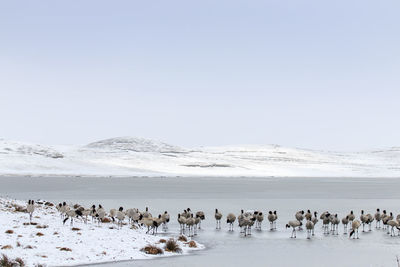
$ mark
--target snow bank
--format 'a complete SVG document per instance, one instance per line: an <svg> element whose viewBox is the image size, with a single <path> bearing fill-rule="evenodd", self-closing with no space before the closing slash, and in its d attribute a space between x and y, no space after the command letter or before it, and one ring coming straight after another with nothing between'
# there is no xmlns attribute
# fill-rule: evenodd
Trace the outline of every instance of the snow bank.
<svg viewBox="0 0 400 267"><path fill-rule="evenodd" d="M68 222L63 226L59 213L54 207L43 204L36 204L33 221L33 225L29 223L29 213L14 210L27 206L25 202L4 198L0 198L0 254L4 254L11 258L21 257L29 267L38 264L53 266L70 266L74 265L150 258L175 255L177 254L164 251L164 255L158 256L150 255L140 251L144 247L151 244L163 248L164 244L158 243L161 238L167 239L170 237L147 235L143 229L132 229L126 225L119 229L111 223L104 223L100 226L90 221L86 224L78 220L74 223L75 231ZM182 250L182 255L194 250L204 249L203 245L197 243L197 248L190 248L187 242L177 241Z"/></svg>
<svg viewBox="0 0 400 267"><path fill-rule="evenodd" d="M199 176L266 177L270 176L281 177L400 177L400 149L396 148L359 152L337 152L287 148L275 145L245 146L204 147L193 149L183 148L142 138L123 137L103 140L84 146L47 146L0 140L0 175L5 176L23 175L44 176L135 176Z"/></svg>

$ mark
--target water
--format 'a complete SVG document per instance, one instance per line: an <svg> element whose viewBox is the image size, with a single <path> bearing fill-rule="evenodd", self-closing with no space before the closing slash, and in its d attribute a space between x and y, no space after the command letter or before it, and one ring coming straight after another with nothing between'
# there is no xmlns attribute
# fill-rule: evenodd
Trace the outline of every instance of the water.
<svg viewBox="0 0 400 267"><path fill-rule="evenodd" d="M101 204L108 209L122 206L126 208L135 207L142 209L147 205L154 216L167 210L173 215L169 229L169 233L179 233L179 227L176 221L176 214L189 206L193 211L202 210L206 213L206 220L202 223L203 228L194 239L206 245L207 249L182 257L161 258L153 260L102 264L101 266L145 266L151 265L176 266L236 266L245 264L264 266L396 266L396 255L400 253L400 237L389 237L384 231L373 228L372 232L360 233L360 240L350 240L343 232L342 225L338 236L323 236L320 221L316 227L316 236L311 240L307 240L305 231L299 232L297 239L290 239L290 229L283 228L288 220L292 220L295 212L302 209L322 212L326 210L337 213L341 219L352 209L358 217L361 209L373 214L378 207L392 211L396 216L400 211L399 201L400 197L400 179L371 178L367 179L330 178L154 178L63 178L1 177L0 182L0 194L19 199L40 198L56 202L64 201L86 205ZM243 237L236 226L233 233L227 231L228 227L223 219L222 230L215 230L214 209L218 208L225 216L230 212L238 214L241 209L257 209L265 213L269 210L278 210L278 232L268 232L269 223L263 222L263 231L254 231L250 237Z"/></svg>

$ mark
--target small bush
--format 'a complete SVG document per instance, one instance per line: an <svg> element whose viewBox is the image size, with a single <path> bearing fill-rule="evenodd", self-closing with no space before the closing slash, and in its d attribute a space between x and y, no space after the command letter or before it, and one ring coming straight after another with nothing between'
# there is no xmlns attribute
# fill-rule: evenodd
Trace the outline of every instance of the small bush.
<svg viewBox="0 0 400 267"><path fill-rule="evenodd" d="M30 245L27 245L27 247L26 245L24 249L31 249L35 248Z"/></svg>
<svg viewBox="0 0 400 267"><path fill-rule="evenodd" d="M30 223L28 222L24 222L23 225L30 225Z"/></svg>
<svg viewBox="0 0 400 267"><path fill-rule="evenodd" d="M164 239L161 239L160 238L159 243L165 243L168 242Z"/></svg>
<svg viewBox="0 0 400 267"><path fill-rule="evenodd" d="M178 240L182 242L187 242L188 241L186 237L184 235L180 235L182 236L179 236Z"/></svg>
<svg viewBox="0 0 400 267"><path fill-rule="evenodd" d="M33 222L31 222L30 225L37 225L39 223Z"/></svg>
<svg viewBox="0 0 400 267"><path fill-rule="evenodd" d="M63 251L67 251L71 252L72 250L72 249L65 247L63 247L58 250Z"/></svg>
<svg viewBox="0 0 400 267"><path fill-rule="evenodd" d="M147 246L141 249L141 251L146 253L147 254L155 255L162 254L163 254L163 250L160 248L156 246L152 245L147 245Z"/></svg>
<svg viewBox="0 0 400 267"><path fill-rule="evenodd" d="M25 265L24 261L20 258L19 257L13 260L9 259L4 253L0 259L0 266L3 267L15 267L19 266L21 267L25 266Z"/></svg>
<svg viewBox="0 0 400 267"><path fill-rule="evenodd" d="M58 235L59 233L58 232L54 232L53 235Z"/></svg>
<svg viewBox="0 0 400 267"><path fill-rule="evenodd" d="M25 266L25 262L21 259L23 258L17 257L14 261L19 264L20 267L24 267Z"/></svg>
<svg viewBox="0 0 400 267"><path fill-rule="evenodd" d="M40 232L36 233L36 236L44 236L44 234Z"/></svg>
<svg viewBox="0 0 400 267"><path fill-rule="evenodd" d="M14 248L10 245L5 245L1 247L2 250L6 249L10 249Z"/></svg>
<svg viewBox="0 0 400 267"><path fill-rule="evenodd" d="M189 245L190 248L197 248L197 246L196 242L192 240L192 241L185 243L185 244Z"/></svg>
<svg viewBox="0 0 400 267"><path fill-rule="evenodd" d="M168 240L165 245L165 250L169 252L173 252L180 253L182 252L182 250L179 246L177 242L173 239L172 238Z"/></svg>
<svg viewBox="0 0 400 267"><path fill-rule="evenodd" d="M70 230L75 231L80 231L82 229L74 227Z"/></svg>
<svg viewBox="0 0 400 267"><path fill-rule="evenodd" d="M103 218L102 221L102 223L111 223L111 220L108 218Z"/></svg>
<svg viewBox="0 0 400 267"><path fill-rule="evenodd" d="M36 228L40 229L44 229L50 227L47 225L37 225Z"/></svg>
<svg viewBox="0 0 400 267"><path fill-rule="evenodd" d="M13 234L15 232L12 230L8 230L4 232L7 234Z"/></svg>

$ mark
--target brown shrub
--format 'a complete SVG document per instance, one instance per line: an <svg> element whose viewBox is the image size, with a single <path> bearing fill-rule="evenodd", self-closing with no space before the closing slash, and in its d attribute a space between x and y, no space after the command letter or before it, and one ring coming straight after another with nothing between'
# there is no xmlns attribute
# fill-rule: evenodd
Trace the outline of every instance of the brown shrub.
<svg viewBox="0 0 400 267"><path fill-rule="evenodd" d="M21 259L23 258L18 257L14 260L20 267L24 267L25 266L25 262Z"/></svg>
<svg viewBox="0 0 400 267"><path fill-rule="evenodd" d="M163 254L163 250L160 248L156 246L152 245L147 245L147 246L141 249L141 251L146 253L147 254L155 255L162 254Z"/></svg>
<svg viewBox="0 0 400 267"><path fill-rule="evenodd" d="M179 246L177 242L173 239L172 238L170 239L166 242L165 247L164 249L169 252L173 252L180 253L182 252L182 250Z"/></svg>
<svg viewBox="0 0 400 267"><path fill-rule="evenodd" d="M31 222L30 225L37 225L39 223L33 222Z"/></svg>
<svg viewBox="0 0 400 267"><path fill-rule="evenodd" d="M26 222L24 222L23 225L30 225L30 223Z"/></svg>
<svg viewBox="0 0 400 267"><path fill-rule="evenodd" d="M102 223L111 223L111 220L108 218L103 218L102 221Z"/></svg>
<svg viewBox="0 0 400 267"><path fill-rule="evenodd" d="M36 233L36 236L44 236L44 234L40 232Z"/></svg>
<svg viewBox="0 0 400 267"><path fill-rule="evenodd" d="M31 249L35 248L30 245L27 245L27 247L26 245L24 249Z"/></svg>
<svg viewBox="0 0 400 267"><path fill-rule="evenodd" d="M12 230L8 230L4 232L7 234L13 234L15 232Z"/></svg>
<svg viewBox="0 0 400 267"><path fill-rule="evenodd" d="M65 247L63 247L58 250L63 251L67 251L71 252L72 250L72 249Z"/></svg>
<svg viewBox="0 0 400 267"><path fill-rule="evenodd" d="M3 267L15 267L19 266L21 267L25 266L25 265L24 261L20 258L19 257L13 260L9 259L4 253L0 259L0 266Z"/></svg>
<svg viewBox="0 0 400 267"><path fill-rule="evenodd" d="M80 231L82 229L74 227L70 230L75 231Z"/></svg>
<svg viewBox="0 0 400 267"><path fill-rule="evenodd" d="M59 233L58 232L54 232L53 235L58 235Z"/></svg>
<svg viewBox="0 0 400 267"><path fill-rule="evenodd" d="M183 235L182 235L178 237L178 240L182 242L187 242L188 241L186 237Z"/></svg>
<svg viewBox="0 0 400 267"><path fill-rule="evenodd" d="M189 245L190 248L197 248L197 246L196 242L192 240L192 241L185 243L185 244Z"/></svg>
<svg viewBox="0 0 400 267"><path fill-rule="evenodd" d="M14 248L10 245L5 245L1 247L2 250L6 249L10 249Z"/></svg>
<svg viewBox="0 0 400 267"><path fill-rule="evenodd" d="M160 238L159 243L165 243L168 242L164 239L161 239Z"/></svg>
<svg viewBox="0 0 400 267"><path fill-rule="evenodd" d="M37 225L36 228L40 229L44 229L50 227L47 225Z"/></svg>

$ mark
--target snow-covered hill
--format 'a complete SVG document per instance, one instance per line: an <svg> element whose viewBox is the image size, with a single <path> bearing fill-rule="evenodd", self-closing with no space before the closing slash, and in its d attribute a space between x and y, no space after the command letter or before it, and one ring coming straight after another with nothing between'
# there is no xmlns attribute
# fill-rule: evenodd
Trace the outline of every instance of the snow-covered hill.
<svg viewBox="0 0 400 267"><path fill-rule="evenodd" d="M99 141L83 146L48 146L0 140L0 175L36 175L99 176L252 176L265 177L272 176L349 177L400 177L400 148L396 147L388 149L350 153L322 151L288 148L272 145L254 146L256 145L191 148L183 148L142 138L122 137Z"/></svg>

